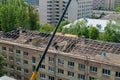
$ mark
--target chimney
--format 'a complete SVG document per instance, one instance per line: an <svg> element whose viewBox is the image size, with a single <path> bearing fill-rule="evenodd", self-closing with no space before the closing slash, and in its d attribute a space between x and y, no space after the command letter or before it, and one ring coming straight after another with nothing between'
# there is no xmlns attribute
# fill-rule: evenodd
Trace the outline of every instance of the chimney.
<svg viewBox="0 0 120 80"><path fill-rule="evenodd" d="M85 46L85 36L81 36L81 45L84 46Z"/></svg>

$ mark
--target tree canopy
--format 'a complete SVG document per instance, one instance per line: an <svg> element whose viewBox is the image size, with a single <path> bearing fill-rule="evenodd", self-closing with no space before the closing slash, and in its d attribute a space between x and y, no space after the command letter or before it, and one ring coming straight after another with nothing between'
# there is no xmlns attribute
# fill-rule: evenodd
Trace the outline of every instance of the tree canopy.
<svg viewBox="0 0 120 80"><path fill-rule="evenodd" d="M86 36L84 37L88 38L88 29L86 23L86 21L82 20L83 21L79 21L75 24L76 23L71 23L71 25L67 28L68 27L63 28L62 32L65 33L72 34L76 35L80 37L81 36Z"/></svg>
<svg viewBox="0 0 120 80"><path fill-rule="evenodd" d="M89 38L92 39L97 39L99 35L99 30L95 27L90 27L89 32Z"/></svg>
<svg viewBox="0 0 120 80"><path fill-rule="evenodd" d="M115 42L120 42L120 21L118 19L114 25L112 22L108 23L106 27L105 28L104 32L100 34L99 39L104 41Z"/></svg>
<svg viewBox="0 0 120 80"><path fill-rule="evenodd" d="M120 6L118 6L115 10L116 12L120 12Z"/></svg>
<svg viewBox="0 0 120 80"><path fill-rule="evenodd" d="M46 24L41 25L41 27L39 31L41 32L48 33L53 32L54 28L54 26L46 23Z"/></svg>
<svg viewBox="0 0 120 80"><path fill-rule="evenodd" d="M76 23L70 23L72 24L68 27L64 27L62 30L62 33L69 34L77 35L78 37L85 36L87 38L94 39L95 40L99 40L111 42L115 42L119 43L120 41L120 20L118 19L117 21L116 19L114 23L111 21L108 23L103 32L99 32L98 28L96 27L91 26L87 27L86 22L87 21L82 20L84 21L79 21L75 24Z"/></svg>
<svg viewBox="0 0 120 80"><path fill-rule="evenodd" d="M2 32L6 32L19 28L17 27L21 27L25 29L35 30L39 28L39 19L37 13L35 12L33 7L32 6L25 3L24 0L0 0L0 30L4 31Z"/></svg>
<svg viewBox="0 0 120 80"><path fill-rule="evenodd" d="M63 27L64 26L70 23L68 20L64 20L66 21L62 21L57 31L60 32L62 31Z"/></svg>

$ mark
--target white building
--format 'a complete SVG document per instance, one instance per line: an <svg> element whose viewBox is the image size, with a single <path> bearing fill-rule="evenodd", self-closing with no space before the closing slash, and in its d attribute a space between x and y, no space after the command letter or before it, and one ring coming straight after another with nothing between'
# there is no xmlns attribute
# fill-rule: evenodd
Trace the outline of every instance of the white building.
<svg viewBox="0 0 120 80"><path fill-rule="evenodd" d="M0 80L17 80L6 76L2 76L1 78L0 76Z"/></svg>
<svg viewBox="0 0 120 80"><path fill-rule="evenodd" d="M59 20L63 12L63 11L67 4L69 0L41 0L39 1L39 5L40 11L39 9L40 13L40 19L41 23L47 23L54 24L58 23ZM64 17L64 19L69 19L67 20L73 21L80 18L87 18L91 17L92 13L93 5L93 0L72 0L70 5Z"/></svg>

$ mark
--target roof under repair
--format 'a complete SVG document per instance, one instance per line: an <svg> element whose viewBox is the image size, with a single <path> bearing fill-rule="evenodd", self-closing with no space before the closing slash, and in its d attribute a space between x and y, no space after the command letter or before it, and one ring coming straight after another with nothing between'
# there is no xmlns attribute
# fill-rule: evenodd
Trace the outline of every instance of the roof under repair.
<svg viewBox="0 0 120 80"><path fill-rule="evenodd" d="M55 49L61 52L62 53L66 53L68 55L73 55L79 58L82 56L87 58L88 59L96 61L104 62L112 64L119 65L120 67L119 63L120 65L120 43L115 43L100 41L95 40L87 39L84 37L79 38L77 37L60 35L56 35L53 40L49 49L50 50L55 50ZM0 35L1 33L0 38L0 42L8 41L10 43L22 44L36 47L37 48L45 48L48 42L50 37L51 37L51 34L35 32L31 31L23 30L17 30L13 31L6 33L3 34L1 31Z"/></svg>

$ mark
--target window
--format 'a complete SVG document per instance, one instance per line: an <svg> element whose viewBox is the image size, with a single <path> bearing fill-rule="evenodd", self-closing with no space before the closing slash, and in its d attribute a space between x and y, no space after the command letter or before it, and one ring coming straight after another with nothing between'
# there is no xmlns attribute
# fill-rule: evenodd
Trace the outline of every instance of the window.
<svg viewBox="0 0 120 80"><path fill-rule="evenodd" d="M7 75L9 73L6 71L4 71L4 75Z"/></svg>
<svg viewBox="0 0 120 80"><path fill-rule="evenodd" d="M52 1L47 1L47 3L52 3Z"/></svg>
<svg viewBox="0 0 120 80"><path fill-rule="evenodd" d="M20 55L20 50L16 50L16 54Z"/></svg>
<svg viewBox="0 0 120 80"><path fill-rule="evenodd" d="M42 57L42 55L40 55L40 60ZM44 59L45 61L45 56Z"/></svg>
<svg viewBox="0 0 120 80"><path fill-rule="evenodd" d="M92 77L90 75L89 80L96 80L98 78Z"/></svg>
<svg viewBox="0 0 120 80"><path fill-rule="evenodd" d="M74 77L74 73L69 71L68 72L68 76L70 77Z"/></svg>
<svg viewBox="0 0 120 80"><path fill-rule="evenodd" d="M10 61L13 61L14 59L11 55L9 58Z"/></svg>
<svg viewBox="0 0 120 80"><path fill-rule="evenodd" d="M74 62L68 61L68 67L74 67Z"/></svg>
<svg viewBox="0 0 120 80"><path fill-rule="evenodd" d="M115 75L116 78L120 78L120 72L116 72Z"/></svg>
<svg viewBox="0 0 120 80"><path fill-rule="evenodd" d="M54 77L50 76L49 77L48 76L49 80L55 80Z"/></svg>
<svg viewBox="0 0 120 80"><path fill-rule="evenodd" d="M85 80L85 75L81 74L78 74L78 80Z"/></svg>
<svg viewBox="0 0 120 80"><path fill-rule="evenodd" d="M24 60L24 65L28 65L28 61L26 60Z"/></svg>
<svg viewBox="0 0 120 80"><path fill-rule="evenodd" d="M50 72L54 72L54 67L53 66L49 66L49 70Z"/></svg>
<svg viewBox="0 0 120 80"><path fill-rule="evenodd" d="M32 71L35 71L36 67L37 66L32 66Z"/></svg>
<svg viewBox="0 0 120 80"><path fill-rule="evenodd" d="M14 66L12 65L10 65L10 69L13 70L14 70Z"/></svg>
<svg viewBox="0 0 120 80"><path fill-rule="evenodd" d="M24 77L24 80L30 80L28 78Z"/></svg>
<svg viewBox="0 0 120 80"><path fill-rule="evenodd" d="M45 74L40 73L40 77L41 79L45 79Z"/></svg>
<svg viewBox="0 0 120 80"><path fill-rule="evenodd" d="M78 70L85 70L85 65L83 64L78 64Z"/></svg>
<svg viewBox="0 0 120 80"><path fill-rule="evenodd" d="M4 62L3 67L7 67L7 64L5 63Z"/></svg>
<svg viewBox="0 0 120 80"><path fill-rule="evenodd" d="M45 65L41 65L40 68L41 69L45 69Z"/></svg>
<svg viewBox="0 0 120 80"><path fill-rule="evenodd" d="M58 59L58 64L60 65L64 65L64 60L60 59Z"/></svg>
<svg viewBox="0 0 120 80"><path fill-rule="evenodd" d="M36 63L36 58L34 57L32 57L32 63Z"/></svg>
<svg viewBox="0 0 120 80"><path fill-rule="evenodd" d="M97 67L93 66L90 66L90 71L93 72L97 72Z"/></svg>
<svg viewBox="0 0 120 80"><path fill-rule="evenodd" d="M54 62L54 58L53 57L49 57L49 62Z"/></svg>
<svg viewBox="0 0 120 80"><path fill-rule="evenodd" d="M12 73L10 73L10 77L13 78L14 78L14 74Z"/></svg>
<svg viewBox="0 0 120 80"><path fill-rule="evenodd" d="M106 69L103 69L103 73L102 71L103 75L110 76L110 70Z"/></svg>
<svg viewBox="0 0 120 80"><path fill-rule="evenodd" d="M5 56L4 54L3 56L6 61L7 57L6 54Z"/></svg>
<svg viewBox="0 0 120 80"><path fill-rule="evenodd" d="M6 47L2 47L2 51L6 51Z"/></svg>
<svg viewBox="0 0 120 80"><path fill-rule="evenodd" d="M56 0L56 3L59 3L59 0Z"/></svg>
<svg viewBox="0 0 120 80"><path fill-rule="evenodd" d="M21 63L21 60L18 58L16 58L16 63Z"/></svg>
<svg viewBox="0 0 120 80"><path fill-rule="evenodd" d="M60 74L64 74L64 70L60 69L58 69L58 73Z"/></svg>
<svg viewBox="0 0 120 80"><path fill-rule="evenodd" d="M21 80L21 76L19 75L17 75L17 80Z"/></svg>
<svg viewBox="0 0 120 80"><path fill-rule="evenodd" d="M28 52L24 51L23 54L23 56L28 56Z"/></svg>
<svg viewBox="0 0 120 80"><path fill-rule="evenodd" d="M9 48L9 52L12 53L13 53L13 49L11 48Z"/></svg>
<svg viewBox="0 0 120 80"><path fill-rule="evenodd" d="M24 69L24 73L27 74L29 73L28 69Z"/></svg>
<svg viewBox="0 0 120 80"><path fill-rule="evenodd" d="M20 72L21 71L21 67L17 67L17 71Z"/></svg>

